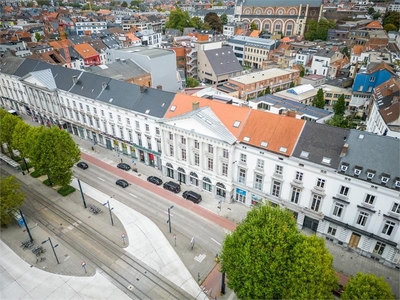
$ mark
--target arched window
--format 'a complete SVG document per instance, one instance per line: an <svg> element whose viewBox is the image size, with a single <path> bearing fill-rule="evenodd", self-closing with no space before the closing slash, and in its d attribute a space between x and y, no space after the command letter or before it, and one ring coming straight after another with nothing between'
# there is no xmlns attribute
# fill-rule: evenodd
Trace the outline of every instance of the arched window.
<svg viewBox="0 0 400 300"><path fill-rule="evenodd" d="M186 177L185 170L183 168L179 167L178 168L178 179L179 183L185 183L186 185Z"/></svg>
<svg viewBox="0 0 400 300"><path fill-rule="evenodd" d="M190 172L190 184L195 185L193 186L198 186L199 184L198 175L194 172Z"/></svg>
<svg viewBox="0 0 400 300"><path fill-rule="evenodd" d="M217 195L222 197L225 198L226 196L226 189L224 184L220 182L219 181L216 185L216 193Z"/></svg>
<svg viewBox="0 0 400 300"><path fill-rule="evenodd" d="M171 178L174 179L174 170L172 164L168 163L166 164L167 172L166 176Z"/></svg>
<svg viewBox="0 0 400 300"><path fill-rule="evenodd" d="M211 180L207 177L203 177L203 189L207 191L211 192L212 188Z"/></svg>

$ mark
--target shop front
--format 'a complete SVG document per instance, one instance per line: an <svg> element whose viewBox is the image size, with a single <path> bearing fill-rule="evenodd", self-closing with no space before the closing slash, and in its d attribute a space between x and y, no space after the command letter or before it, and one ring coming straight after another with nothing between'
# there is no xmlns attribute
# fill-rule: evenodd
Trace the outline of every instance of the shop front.
<svg viewBox="0 0 400 300"><path fill-rule="evenodd" d="M241 203L245 204L246 202L247 191L239 188L236 188L236 193L235 200Z"/></svg>

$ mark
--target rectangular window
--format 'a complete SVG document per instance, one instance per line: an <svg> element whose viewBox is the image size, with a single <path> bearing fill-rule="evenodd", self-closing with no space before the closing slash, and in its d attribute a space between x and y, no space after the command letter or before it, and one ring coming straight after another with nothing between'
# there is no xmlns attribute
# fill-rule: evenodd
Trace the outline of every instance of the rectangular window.
<svg viewBox="0 0 400 300"><path fill-rule="evenodd" d="M181 150L182 161L186 161L186 150L184 149Z"/></svg>
<svg viewBox="0 0 400 300"><path fill-rule="evenodd" d="M82 103L79 103L80 109L84 110L83 109L83 107Z"/></svg>
<svg viewBox="0 0 400 300"><path fill-rule="evenodd" d="M149 129L149 125L147 124L145 124L145 128L146 132L147 132L151 131Z"/></svg>
<svg viewBox="0 0 400 300"><path fill-rule="evenodd" d="M104 118L105 115L104 110L101 110L101 114Z"/></svg>
<svg viewBox="0 0 400 300"><path fill-rule="evenodd" d="M109 116L110 117L108 118L113 119L113 115L110 111Z"/></svg>
<svg viewBox="0 0 400 300"><path fill-rule="evenodd" d="M147 139L147 146L149 150L152 150L152 146L151 139L150 137L145 138Z"/></svg>
<svg viewBox="0 0 400 300"><path fill-rule="evenodd" d="M130 142L133 142L132 135L132 133L129 129L128 133L128 137Z"/></svg>
<svg viewBox="0 0 400 300"><path fill-rule="evenodd" d="M276 197L280 197L281 183L281 182L274 180L276 181L273 181L272 191L272 195Z"/></svg>
<svg viewBox="0 0 400 300"><path fill-rule="evenodd" d="M344 196L348 196L349 188L350 187L342 186L340 188L339 194Z"/></svg>
<svg viewBox="0 0 400 300"><path fill-rule="evenodd" d="M262 190L263 182L263 175L259 174L255 174L254 188L260 190Z"/></svg>
<svg viewBox="0 0 400 300"><path fill-rule="evenodd" d="M296 187L292 187L291 198L291 202L296 203L294 204L298 204L299 199L300 195L301 189Z"/></svg>
<svg viewBox="0 0 400 300"><path fill-rule="evenodd" d="M160 130L157 126L155 130L156 130L156 135L160 135Z"/></svg>
<svg viewBox="0 0 400 300"><path fill-rule="evenodd" d="M317 187L324 188L325 184L325 180L320 178L318 178L317 183Z"/></svg>
<svg viewBox="0 0 400 300"><path fill-rule="evenodd" d="M130 119L128 118L126 118L126 121L127 125L130 125Z"/></svg>
<svg viewBox="0 0 400 300"><path fill-rule="evenodd" d="M393 222L387 220L385 223L385 224L382 230L382 233L389 236L391 235L394 229L396 224Z"/></svg>
<svg viewBox="0 0 400 300"><path fill-rule="evenodd" d="M226 163L222 163L222 174L223 176L227 176L228 174L227 175L228 171L228 164Z"/></svg>
<svg viewBox="0 0 400 300"><path fill-rule="evenodd" d="M241 168L240 170L239 168L239 175L238 182L243 183L245 183L246 179L246 170Z"/></svg>
<svg viewBox="0 0 400 300"><path fill-rule="evenodd" d="M121 116L119 115L117 115L117 118L118 122L121 122Z"/></svg>
<svg viewBox="0 0 400 300"><path fill-rule="evenodd" d="M223 158L228 159L229 157L229 153L227 149L223 149Z"/></svg>
<svg viewBox="0 0 400 300"><path fill-rule="evenodd" d="M100 128L100 123L98 119L94 119L96 120L96 124L97 128L101 129Z"/></svg>
<svg viewBox="0 0 400 300"><path fill-rule="evenodd" d="M311 210L318 212L320 208L322 199L322 196L315 194L314 194L312 199Z"/></svg>
<svg viewBox="0 0 400 300"><path fill-rule="evenodd" d="M140 126L139 121L135 121L135 127L136 129L140 129Z"/></svg>
<svg viewBox="0 0 400 300"><path fill-rule="evenodd" d="M137 137L139 146L143 146L142 143L142 141L141 134L137 134Z"/></svg>
<svg viewBox="0 0 400 300"><path fill-rule="evenodd" d="M365 212L361 211L358 216L356 224L357 223L358 225L365 226L366 223L368 219L369 214Z"/></svg>
<svg viewBox="0 0 400 300"><path fill-rule="evenodd" d="M296 171L296 175L295 179L299 181L302 181L303 177L303 173L302 172Z"/></svg>
<svg viewBox="0 0 400 300"><path fill-rule="evenodd" d="M208 158L208 169L209 171L213 171L213 159L212 158Z"/></svg>
<svg viewBox="0 0 400 300"><path fill-rule="evenodd" d="M328 229L327 234L334 236L335 236L337 229L334 225L330 225Z"/></svg>
<svg viewBox="0 0 400 300"><path fill-rule="evenodd" d="M211 154L213 154L213 145L209 144L208 145L208 152Z"/></svg>
<svg viewBox="0 0 400 300"><path fill-rule="evenodd" d="M174 149L173 145L169 145L170 149L170 156L174 156Z"/></svg>
<svg viewBox="0 0 400 300"><path fill-rule="evenodd" d="M283 166L277 165L276 165L275 170L275 174L280 175L282 175L283 171Z"/></svg>
<svg viewBox="0 0 400 300"><path fill-rule="evenodd" d="M264 169L264 160L260 159L257 159L257 168L262 169Z"/></svg>
<svg viewBox="0 0 400 300"><path fill-rule="evenodd" d="M90 108L89 105L86 105L87 112L90 112Z"/></svg>
<svg viewBox="0 0 400 300"><path fill-rule="evenodd" d="M341 217L344 207L344 205L340 203L337 203L336 201L333 213L334 216Z"/></svg>
<svg viewBox="0 0 400 300"><path fill-rule="evenodd" d="M386 245L385 244L381 242L377 242L375 247L373 251L374 254L382 255L384 251Z"/></svg>
<svg viewBox="0 0 400 300"><path fill-rule="evenodd" d="M173 140L173 133L171 132L169 132L169 139L172 140Z"/></svg>
<svg viewBox="0 0 400 300"><path fill-rule="evenodd" d="M121 139L124 139L124 134L123 127L118 128L120 129L120 135Z"/></svg>
<svg viewBox="0 0 400 300"><path fill-rule="evenodd" d="M368 204L373 205L375 198L375 196L368 194L367 194L365 199L364 202Z"/></svg>
<svg viewBox="0 0 400 300"><path fill-rule="evenodd" d="M115 131L115 126L113 125L111 125L111 131L113 136L116 136Z"/></svg>
<svg viewBox="0 0 400 300"><path fill-rule="evenodd" d="M244 163L246 163L247 159L247 156L244 154L240 154L240 161Z"/></svg>
<svg viewBox="0 0 400 300"><path fill-rule="evenodd" d="M182 145L186 145L186 138L183 136L181 136L181 141Z"/></svg>
<svg viewBox="0 0 400 300"><path fill-rule="evenodd" d="M194 142L195 149L199 149L199 143L196 139Z"/></svg>
<svg viewBox="0 0 400 300"><path fill-rule="evenodd" d="M195 159L194 164L197 166L199 166L199 154L197 153L195 153L194 157Z"/></svg>
<svg viewBox="0 0 400 300"><path fill-rule="evenodd" d="M398 203L394 203L392 207L391 211L395 213L400 214L400 204Z"/></svg>

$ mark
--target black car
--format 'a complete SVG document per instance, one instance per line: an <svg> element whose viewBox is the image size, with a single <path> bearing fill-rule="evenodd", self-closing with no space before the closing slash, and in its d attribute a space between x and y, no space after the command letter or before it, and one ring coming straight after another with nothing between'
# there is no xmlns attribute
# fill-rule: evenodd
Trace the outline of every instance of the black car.
<svg viewBox="0 0 400 300"><path fill-rule="evenodd" d="M147 178L147 182L148 181L152 183L158 185L160 185L164 182L161 179L155 176L150 176Z"/></svg>
<svg viewBox="0 0 400 300"><path fill-rule="evenodd" d="M122 187L123 188L125 188L130 185L129 184L126 180L120 179L119 179L116 181L116 185L118 185Z"/></svg>
<svg viewBox="0 0 400 300"><path fill-rule="evenodd" d="M202 196L199 194L195 192L191 191L186 191L182 193L183 198L184 198L191 201L195 203L200 203L202 200Z"/></svg>
<svg viewBox="0 0 400 300"><path fill-rule="evenodd" d="M88 168L88 164L82 161L78 163L77 166L78 167L82 169L87 169Z"/></svg>
<svg viewBox="0 0 400 300"><path fill-rule="evenodd" d="M163 186L163 188L173 192L175 193L179 193L181 189L180 190L180 185L172 181L168 181L170 182L165 182Z"/></svg>
<svg viewBox="0 0 400 300"><path fill-rule="evenodd" d="M117 166L117 167L126 171L129 171L131 168L128 164L124 163L119 163Z"/></svg>

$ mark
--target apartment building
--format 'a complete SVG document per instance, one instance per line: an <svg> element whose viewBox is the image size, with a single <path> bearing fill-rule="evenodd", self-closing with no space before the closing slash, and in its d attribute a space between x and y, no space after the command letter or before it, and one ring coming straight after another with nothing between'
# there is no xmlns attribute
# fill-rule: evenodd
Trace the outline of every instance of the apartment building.
<svg viewBox="0 0 400 300"><path fill-rule="evenodd" d="M102 30L108 29L107 28L107 22L96 22L92 21L90 22L76 22L75 25L76 30L76 34L80 36L85 35L91 35L97 33L98 33Z"/></svg>

